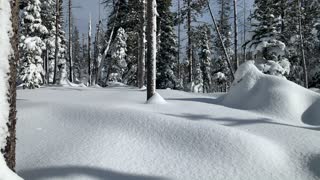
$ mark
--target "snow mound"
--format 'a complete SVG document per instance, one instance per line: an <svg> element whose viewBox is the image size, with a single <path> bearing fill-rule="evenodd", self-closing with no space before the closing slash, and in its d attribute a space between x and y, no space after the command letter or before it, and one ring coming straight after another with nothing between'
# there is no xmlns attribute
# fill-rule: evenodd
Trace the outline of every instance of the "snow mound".
<svg viewBox="0 0 320 180"><path fill-rule="evenodd" d="M310 90L316 92L316 93L320 93L320 89L318 88L310 88Z"/></svg>
<svg viewBox="0 0 320 180"><path fill-rule="evenodd" d="M142 88L138 88L142 91L148 90L147 89L147 87L145 86L140 87Z"/></svg>
<svg viewBox="0 0 320 180"><path fill-rule="evenodd" d="M160 94L156 93L147 101L147 104L166 104L167 102L165 100Z"/></svg>
<svg viewBox="0 0 320 180"><path fill-rule="evenodd" d="M107 85L109 87L126 87L128 86L120 82L108 82Z"/></svg>
<svg viewBox="0 0 320 180"><path fill-rule="evenodd" d="M19 113L17 155L17 171L20 176L26 179L37 180L43 179L58 180L94 180L98 179L111 180L165 180L224 180L228 179L237 180L282 180L297 179L319 180L318 172L320 147L319 131L308 128L299 128L277 123L269 123L264 116L254 112L235 109L215 104L214 98L196 94L172 90L157 90L170 103L166 105L145 105L145 99L146 93L137 89L127 88L105 88L101 89L89 88L84 91L74 88L62 88L45 88L33 90L18 91L18 107Z"/></svg>
<svg viewBox="0 0 320 180"><path fill-rule="evenodd" d="M64 80L66 81L61 82L61 86L64 87L87 87L85 84L81 83L78 84L70 82L69 80Z"/></svg>
<svg viewBox="0 0 320 180"><path fill-rule="evenodd" d="M231 89L230 92L221 98L222 105L234 108L248 110L252 110L276 119L285 121L288 123L315 125L320 125L320 96L316 93L300 86L283 78L264 74L258 70L253 61L248 61L240 66L238 71L235 74L235 80Z"/></svg>

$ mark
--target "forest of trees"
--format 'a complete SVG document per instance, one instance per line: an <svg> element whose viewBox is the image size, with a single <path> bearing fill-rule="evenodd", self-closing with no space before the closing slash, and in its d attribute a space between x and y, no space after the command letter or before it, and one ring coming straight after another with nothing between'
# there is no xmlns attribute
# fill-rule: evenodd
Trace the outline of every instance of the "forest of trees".
<svg viewBox="0 0 320 180"><path fill-rule="evenodd" d="M258 68L264 73L282 77L308 88L312 87L320 88L320 5L318 0L255 0L253 7L247 7L245 0L216 0L214 9L208 0L179 0L174 2L170 0L105 0L101 1L109 15L107 20L99 19L98 24L94 25L88 21L88 34L81 34L76 24L72 23L72 19L77 15L72 14L72 0L65 2L59 0L11 0L13 34L10 38L11 45L14 50L9 59L9 71L8 100L10 107L9 118L7 130L9 134L6 140L6 146L1 148L10 168L14 170L15 162L14 153L15 149L16 97L16 85L31 89L38 88L44 85L67 85L72 83L87 86L98 86L107 87L111 81L141 88L147 87L147 98L151 98L155 93L155 89L174 89L200 93L224 92L228 90L234 78L234 74L241 63L250 60L254 60ZM68 18L67 29L64 20ZM98 27L94 33L92 26ZM66 6L68 14L64 14ZM205 17L211 21L204 21Z"/></svg>
<svg viewBox="0 0 320 180"><path fill-rule="evenodd" d="M285 77L290 80L307 87L319 87L320 70L317 57L320 46L319 24L320 18L320 9L317 1L308 1L296 0L290 1L256 0L253 7L247 7L245 0L216 0L214 8L210 8L210 3L206 0L183 0L175 2L171 0L156 1L157 14L156 33L156 88L163 89L167 88L206 93L227 91L232 82L234 73L241 63L248 60L255 60L259 69L265 73ZM96 32L92 32L92 25L90 20L87 34L80 34L77 26L71 20L75 17L72 13L71 0L64 3L68 5L67 18L63 13L63 0L23 0L20 7L21 11L19 47L20 57L18 65L18 83L27 88L36 88L46 84L58 84L63 85L70 82L90 86L98 85L105 87L110 82L118 82L128 85L142 87L146 84L147 79L145 75L147 50L146 31L146 2L139 0L105 0L100 2L105 6L105 11L110 17L106 20L99 19ZM210 12L215 23L203 20ZM64 19L68 19L67 36L64 29L65 25Z"/></svg>

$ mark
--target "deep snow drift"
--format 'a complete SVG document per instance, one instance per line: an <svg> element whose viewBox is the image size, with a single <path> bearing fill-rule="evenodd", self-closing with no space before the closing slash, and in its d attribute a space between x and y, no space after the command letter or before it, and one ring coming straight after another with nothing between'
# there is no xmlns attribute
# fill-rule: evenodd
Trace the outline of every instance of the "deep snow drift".
<svg viewBox="0 0 320 180"><path fill-rule="evenodd" d="M305 124L314 125L320 125L320 98L319 94L304 88L292 82L282 78L263 74L255 66L253 61L249 61L240 66L235 75L236 77L234 86L226 96L222 97L222 104L230 107L258 112L288 123L295 123L301 125Z"/></svg>
<svg viewBox="0 0 320 180"><path fill-rule="evenodd" d="M261 74L249 63L242 67L243 71L239 71L237 75L239 83L235 84L230 93L220 98L211 97L170 90L158 91L168 104L145 104L146 92L138 89L127 87L99 88L77 88L73 87L53 88L46 88L34 90L19 90L18 105L19 109L17 166L18 174L27 180L57 179L80 180L102 179L107 180L161 180L165 179L198 180L206 180L210 179L221 180L229 179L236 180L315 180L320 178L320 127L311 124L317 124L320 116L309 107L316 107L319 95L284 80ZM299 98L297 102L290 98Z"/></svg>

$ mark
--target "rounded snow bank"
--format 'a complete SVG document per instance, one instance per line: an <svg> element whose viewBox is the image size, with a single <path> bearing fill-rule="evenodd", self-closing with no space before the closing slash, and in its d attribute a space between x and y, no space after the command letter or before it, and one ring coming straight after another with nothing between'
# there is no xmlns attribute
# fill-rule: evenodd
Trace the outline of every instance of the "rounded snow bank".
<svg viewBox="0 0 320 180"><path fill-rule="evenodd" d="M290 123L316 125L320 125L320 96L316 93L287 80L283 78L264 74L258 70L253 61L248 61L240 66L238 70L235 74L235 80L230 90L230 92L221 98L221 104L227 106L239 109L252 110L269 116L273 118L282 120Z"/></svg>
<svg viewBox="0 0 320 180"><path fill-rule="evenodd" d="M155 93L147 102L147 104L166 104L167 102L163 99L165 98L161 97L161 95L157 93Z"/></svg>

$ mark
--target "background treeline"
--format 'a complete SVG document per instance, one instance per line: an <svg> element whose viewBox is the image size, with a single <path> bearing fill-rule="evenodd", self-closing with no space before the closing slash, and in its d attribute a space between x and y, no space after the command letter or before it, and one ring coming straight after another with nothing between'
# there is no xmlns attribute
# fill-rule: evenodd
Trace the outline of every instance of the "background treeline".
<svg viewBox="0 0 320 180"><path fill-rule="evenodd" d="M206 93L227 91L233 79L233 74L241 63L248 60L255 60L259 69L265 73L284 77L294 82L307 87L320 87L320 69L318 60L320 49L320 6L318 0L255 0L253 8L244 1L230 0L216 0L212 14L216 16L218 29L221 36L222 43L209 15L209 4L207 0L157 0L157 62L156 87L162 89L167 88ZM20 43L19 47L20 57L18 65L18 83L27 88L35 88L45 84L67 85L74 82L83 86L92 86L99 85L105 87L111 82L118 82L129 85L141 87L145 84L145 58L146 54L145 37L145 3L141 0L103 0L104 10L108 15L108 19L99 19L99 23L95 25L88 21L88 33L80 34L79 30L72 20L77 15L72 15L72 1L68 0L65 4L69 5L67 17L63 15L63 0L25 0L21 2ZM64 19L69 19L66 27L64 23ZM92 32L92 26L96 26L96 31ZM63 30L67 27L68 33Z"/></svg>

